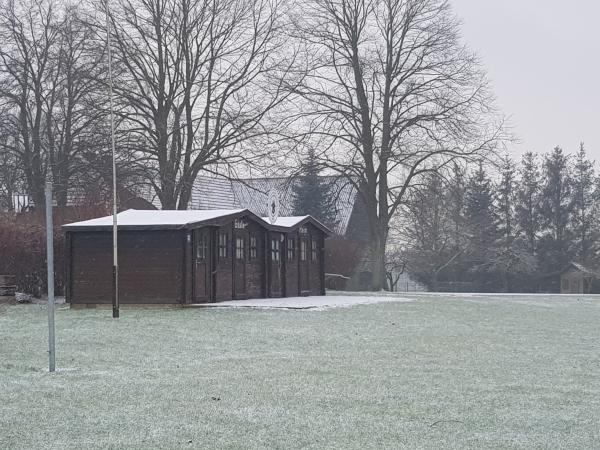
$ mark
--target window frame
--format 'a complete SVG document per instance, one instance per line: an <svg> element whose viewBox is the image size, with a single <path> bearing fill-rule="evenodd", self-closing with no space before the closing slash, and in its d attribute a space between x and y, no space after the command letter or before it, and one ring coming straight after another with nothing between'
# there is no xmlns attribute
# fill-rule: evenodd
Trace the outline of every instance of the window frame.
<svg viewBox="0 0 600 450"><path fill-rule="evenodd" d="M279 262L280 260L280 242L281 242L279 237L272 237L271 240L271 260Z"/></svg>
<svg viewBox="0 0 600 450"><path fill-rule="evenodd" d="M208 257L208 237L204 232L200 237L196 243L196 250L195 254L196 258L196 261L206 261Z"/></svg>
<svg viewBox="0 0 600 450"><path fill-rule="evenodd" d="M307 243L306 239L301 239L300 242L300 260L303 261L307 261Z"/></svg>
<svg viewBox="0 0 600 450"><path fill-rule="evenodd" d="M251 235L249 239L249 259L253 260L257 258L258 256L258 251L257 239L255 235Z"/></svg>
<svg viewBox="0 0 600 450"><path fill-rule="evenodd" d="M288 261L292 261L295 259L296 253L295 238L293 237L288 237L287 242L287 257Z"/></svg>
<svg viewBox="0 0 600 450"><path fill-rule="evenodd" d="M311 239L311 261L318 261L318 243L316 239Z"/></svg>
<svg viewBox="0 0 600 450"><path fill-rule="evenodd" d="M229 245L229 235L227 232L221 231L218 236L218 253L219 259L228 259L229 257L229 253L228 249Z"/></svg>
<svg viewBox="0 0 600 450"><path fill-rule="evenodd" d="M245 260L245 237L243 236L236 236L235 243L235 254L236 260L241 261ZM239 245L241 242L241 246Z"/></svg>

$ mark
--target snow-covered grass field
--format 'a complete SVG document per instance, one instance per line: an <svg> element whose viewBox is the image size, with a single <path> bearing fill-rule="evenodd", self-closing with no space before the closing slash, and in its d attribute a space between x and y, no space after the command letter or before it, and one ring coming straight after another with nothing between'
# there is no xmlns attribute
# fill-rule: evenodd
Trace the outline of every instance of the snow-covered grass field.
<svg viewBox="0 0 600 450"><path fill-rule="evenodd" d="M111 320L109 310L57 310L57 374L47 374L46 311L42 305L0 306L0 449L12 449L291 448L325 449L440 448L542 448L587 449L600 448L600 297L534 296L416 295L414 302L391 302L325 310L185 309L123 310L121 320Z"/></svg>

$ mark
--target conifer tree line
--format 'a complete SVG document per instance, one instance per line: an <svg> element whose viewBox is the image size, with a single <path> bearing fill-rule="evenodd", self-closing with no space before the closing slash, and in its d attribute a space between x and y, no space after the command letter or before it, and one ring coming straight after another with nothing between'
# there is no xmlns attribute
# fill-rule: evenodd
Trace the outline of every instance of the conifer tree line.
<svg viewBox="0 0 600 450"><path fill-rule="evenodd" d="M492 166L480 164L466 168L455 164L447 174L431 174L423 185L412 193L395 228L397 241L409 271L432 290L515 292L557 292L560 272L571 262L576 262L594 270L600 265L600 176L582 144L576 153L565 153L559 146L547 154L525 153L518 162L506 156L499 164Z"/></svg>

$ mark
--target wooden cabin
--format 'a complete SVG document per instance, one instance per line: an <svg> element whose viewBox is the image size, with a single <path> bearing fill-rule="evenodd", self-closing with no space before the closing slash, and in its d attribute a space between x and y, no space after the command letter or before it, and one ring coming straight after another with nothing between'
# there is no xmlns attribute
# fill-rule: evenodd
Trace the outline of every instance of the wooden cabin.
<svg viewBox="0 0 600 450"><path fill-rule="evenodd" d="M324 295L324 242L330 231L310 216L279 218L274 225L245 209L231 210L150 211L128 210L118 214L119 299L121 304L190 304L265 297L289 297L301 295ZM72 305L109 304L112 300L112 216L65 225L66 301Z"/></svg>
<svg viewBox="0 0 600 450"><path fill-rule="evenodd" d="M562 272L560 277L561 283L561 294L585 294L596 293L597 289L595 281L600 279L600 274L596 271L581 264L572 261Z"/></svg>
<svg viewBox="0 0 600 450"><path fill-rule="evenodd" d="M269 297L283 296L287 296L325 295L325 263L324 258L325 238L329 233L328 229L310 216L302 216L300 217L282 217L269 227L268 240L269 255L267 261L268 265Z"/></svg>

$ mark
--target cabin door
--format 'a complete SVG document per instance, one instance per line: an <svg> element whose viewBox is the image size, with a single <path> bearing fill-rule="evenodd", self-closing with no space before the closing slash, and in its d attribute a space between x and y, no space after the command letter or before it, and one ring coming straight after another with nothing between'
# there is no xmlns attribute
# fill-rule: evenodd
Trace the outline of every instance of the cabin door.
<svg viewBox="0 0 600 450"><path fill-rule="evenodd" d="M299 254L299 275L300 295L308 295L310 292L310 286L309 279L310 275L309 270L309 255L308 240L306 236L300 236Z"/></svg>
<svg viewBox="0 0 600 450"><path fill-rule="evenodd" d="M211 262L210 229L200 229L195 231L194 238L194 303L211 302Z"/></svg>
<svg viewBox="0 0 600 450"><path fill-rule="evenodd" d="M282 250L284 238L282 234L274 233L270 235L269 249L270 251L269 259L270 263L269 273L270 289L269 288L270 297L282 297L284 293L283 280Z"/></svg>
<svg viewBox="0 0 600 450"><path fill-rule="evenodd" d="M234 298L239 299L243 299L247 298L247 282L246 278L247 264L247 251L248 241L247 232L244 230L236 230L234 236L235 238L234 243L235 247L234 262Z"/></svg>

